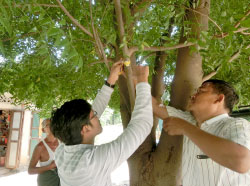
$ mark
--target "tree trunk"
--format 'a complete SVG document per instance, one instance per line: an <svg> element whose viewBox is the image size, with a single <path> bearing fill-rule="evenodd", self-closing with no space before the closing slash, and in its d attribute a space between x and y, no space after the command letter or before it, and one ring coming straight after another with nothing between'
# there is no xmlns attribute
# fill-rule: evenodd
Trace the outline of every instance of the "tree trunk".
<svg viewBox="0 0 250 186"><path fill-rule="evenodd" d="M182 144L183 136L168 136L163 130L158 147L155 143L155 130L158 120L154 119L154 126L151 133L144 142L133 155L129 158L128 162L130 174L130 186L177 186L181 185L181 170ZM190 47L186 47L178 50L176 70L171 92L171 100L170 105L180 109L185 110L187 106L189 98L197 87L199 87L202 81L202 58L198 52L190 53ZM207 17L191 11L186 11L187 19L193 23L191 27L193 35L192 37L199 38L200 32L208 28L208 21ZM159 57L157 63L157 57L156 60L155 69L158 75L158 76L153 77L152 86L152 95L159 97L162 95L163 80L162 80L164 71L157 66L161 61L165 63L165 54ZM201 0L199 6L195 9L205 15L208 15L210 0ZM181 36L180 43L184 42L186 38Z"/></svg>

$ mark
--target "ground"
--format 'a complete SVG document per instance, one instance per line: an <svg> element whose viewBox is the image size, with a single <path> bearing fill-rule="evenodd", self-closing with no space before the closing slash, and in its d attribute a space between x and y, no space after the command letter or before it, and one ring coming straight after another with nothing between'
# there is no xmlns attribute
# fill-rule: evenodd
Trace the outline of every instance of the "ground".
<svg viewBox="0 0 250 186"><path fill-rule="evenodd" d="M34 186L37 184L36 179L37 179L37 175L28 175L27 171L23 171L18 173L12 174L8 176L2 177L0 177L0 185L13 186L20 185L24 185L21 183L25 183L25 186ZM103 127L103 133L98 136L96 140L96 144L106 143L111 141L115 139L122 133L122 125L120 124L118 125L111 125ZM114 185L112 186L128 186L129 181L129 176L127 164L125 161L124 163L113 172L111 176L112 181Z"/></svg>

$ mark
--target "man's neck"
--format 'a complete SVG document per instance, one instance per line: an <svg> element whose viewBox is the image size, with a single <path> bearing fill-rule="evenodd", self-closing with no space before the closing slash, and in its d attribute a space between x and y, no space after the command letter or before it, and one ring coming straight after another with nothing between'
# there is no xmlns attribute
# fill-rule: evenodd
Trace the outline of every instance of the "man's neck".
<svg viewBox="0 0 250 186"><path fill-rule="evenodd" d="M82 144L87 144L94 145L95 138L91 138L93 139L84 139L82 140Z"/></svg>
<svg viewBox="0 0 250 186"><path fill-rule="evenodd" d="M192 112L191 112L197 122L199 128L200 126L201 128L202 123L203 123L208 120L215 117L220 115L223 114L228 114L228 112L224 110L223 111L212 113L204 113L196 112L198 113Z"/></svg>

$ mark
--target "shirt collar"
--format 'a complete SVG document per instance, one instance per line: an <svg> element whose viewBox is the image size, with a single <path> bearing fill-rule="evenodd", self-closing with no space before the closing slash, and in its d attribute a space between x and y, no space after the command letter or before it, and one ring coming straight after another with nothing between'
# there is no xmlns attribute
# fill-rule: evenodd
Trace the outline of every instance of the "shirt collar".
<svg viewBox="0 0 250 186"><path fill-rule="evenodd" d="M70 152L76 152L80 150L94 147L94 145L88 144L84 144L72 145L68 145L62 144L65 151Z"/></svg>
<svg viewBox="0 0 250 186"><path fill-rule="evenodd" d="M214 117L210 119L205 121L204 123L211 124L224 118L229 117L230 116L226 113L219 115Z"/></svg>

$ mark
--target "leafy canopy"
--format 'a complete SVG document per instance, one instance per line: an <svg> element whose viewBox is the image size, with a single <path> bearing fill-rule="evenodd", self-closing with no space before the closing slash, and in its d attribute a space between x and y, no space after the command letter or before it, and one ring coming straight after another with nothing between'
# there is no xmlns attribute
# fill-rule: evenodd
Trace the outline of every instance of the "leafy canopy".
<svg viewBox="0 0 250 186"><path fill-rule="evenodd" d="M67 100L76 98L93 99L108 75L108 70L98 52L95 39L90 37L74 24L70 18L64 13L55 0L28 0L1 0L0 5L0 81L0 93L11 92L15 101L34 105L45 114L50 112L53 107L57 107ZM211 1L210 19L208 32L202 32L200 40L193 39L189 29L192 23L185 20L185 11L195 8L195 3L190 6L189 1L183 0L156 0L149 4L145 1L140 0L121 1L125 24L126 35L122 42L118 42L119 37L113 1L106 0L100 1L92 0L92 20L89 1L85 0L79 1L65 0L61 3L73 17L92 34L91 19L104 47L104 51L108 59L112 61L120 57L117 51L126 43L129 47L138 46L140 50L136 54L137 62L149 64L152 76L155 56L154 54L143 61L143 57L152 53L149 51L145 52L143 48L153 46L173 46L179 43L182 28L184 28L184 34L190 42L197 43L203 58L203 69L205 74L218 70L215 77L231 82L236 88L241 97L240 105L250 105L249 95L250 89L250 70L249 66L250 42L249 38L250 26L250 15L246 16L245 20L241 21L239 27L234 27L246 14L249 10L249 0L237 1L233 0L221 1ZM168 55L166 66L166 76L165 80L168 90L174 73L177 50L165 51ZM110 105L115 108L119 108L119 94L116 89ZM241 32L237 32L239 28L249 28ZM232 56L236 53L240 54L232 61ZM222 31L227 37L220 38ZM169 26L174 29L168 34Z"/></svg>

